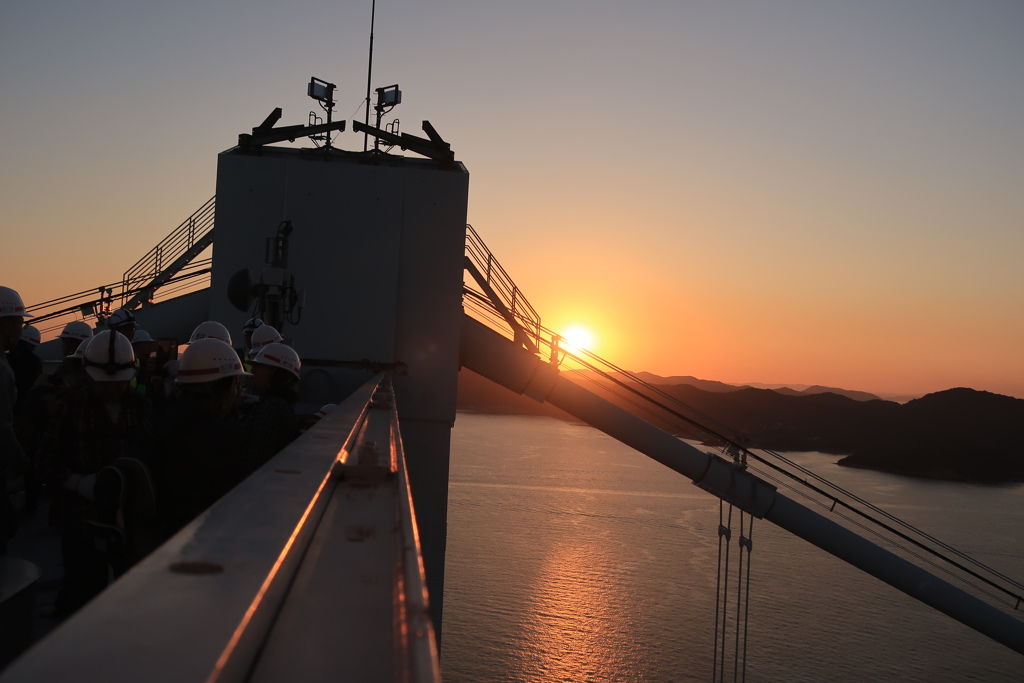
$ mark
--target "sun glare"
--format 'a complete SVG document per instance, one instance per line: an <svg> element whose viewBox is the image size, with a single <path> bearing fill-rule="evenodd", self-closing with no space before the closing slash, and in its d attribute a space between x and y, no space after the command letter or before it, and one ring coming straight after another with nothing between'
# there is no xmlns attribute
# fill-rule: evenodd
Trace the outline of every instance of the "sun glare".
<svg viewBox="0 0 1024 683"><path fill-rule="evenodd" d="M592 350L594 343L594 335L588 330L580 326L573 326L566 329L562 336L566 344L577 349L583 349Z"/></svg>

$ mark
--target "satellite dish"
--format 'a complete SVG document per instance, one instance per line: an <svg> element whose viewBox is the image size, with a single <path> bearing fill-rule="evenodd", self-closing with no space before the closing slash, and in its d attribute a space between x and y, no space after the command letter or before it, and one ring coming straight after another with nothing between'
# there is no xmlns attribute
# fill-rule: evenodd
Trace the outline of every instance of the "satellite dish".
<svg viewBox="0 0 1024 683"><path fill-rule="evenodd" d="M251 275L248 269L244 268L231 276L226 288L227 297L230 303L237 309L243 312L249 312L250 305L254 297L254 288Z"/></svg>

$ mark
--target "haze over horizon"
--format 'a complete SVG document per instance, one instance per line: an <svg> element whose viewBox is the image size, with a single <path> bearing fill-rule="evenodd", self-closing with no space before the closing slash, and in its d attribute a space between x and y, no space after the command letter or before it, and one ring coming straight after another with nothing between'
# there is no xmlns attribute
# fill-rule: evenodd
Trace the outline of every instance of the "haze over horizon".
<svg viewBox="0 0 1024 683"><path fill-rule="evenodd" d="M469 220L552 329L578 325L593 333L594 351L622 367L741 383L826 385L881 394L923 394L961 386L1024 398L1024 283L1019 262L1024 246L1024 3L1009 0L865 2L581 2L468 3L451 0L410 5L377 0L372 87L400 84L404 102L385 119L416 135L428 119L471 172ZM364 119L371 2L343 8L320 0L160 4L99 0L88 5L11 2L0 7L0 204L5 208L0 283L19 290L29 305L113 281L214 193L217 155L280 106L283 125L305 123L315 103L304 96L311 75L338 84L336 118ZM346 130L335 145L361 151L363 138Z"/></svg>

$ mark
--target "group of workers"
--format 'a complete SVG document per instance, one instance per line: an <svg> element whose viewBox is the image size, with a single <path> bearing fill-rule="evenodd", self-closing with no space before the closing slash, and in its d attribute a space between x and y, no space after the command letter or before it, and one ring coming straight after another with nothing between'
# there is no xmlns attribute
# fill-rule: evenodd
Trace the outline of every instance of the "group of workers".
<svg viewBox="0 0 1024 683"><path fill-rule="evenodd" d="M106 320L106 328L95 332L85 321L68 322L59 336L65 358L54 373L42 373L42 364L32 351L41 338L15 289L0 287L0 435L0 554L4 553L22 512L33 512L41 499L49 502L50 524L59 530L64 576L54 607L55 614L69 614L106 588L111 574L117 575L191 521L300 434L300 424L295 409L302 361L277 330L254 317L243 328L244 345L236 350L226 326L213 320L198 325L177 361L154 362L152 337L139 328L130 310L118 309ZM22 485L22 511L14 507L8 486L16 477ZM138 510L124 510L134 500Z"/></svg>

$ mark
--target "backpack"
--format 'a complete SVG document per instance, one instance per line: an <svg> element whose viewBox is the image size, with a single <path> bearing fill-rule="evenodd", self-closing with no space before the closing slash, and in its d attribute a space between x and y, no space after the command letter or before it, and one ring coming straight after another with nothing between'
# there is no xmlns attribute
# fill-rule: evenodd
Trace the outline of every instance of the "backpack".
<svg viewBox="0 0 1024 683"><path fill-rule="evenodd" d="M160 537L156 525L157 505L156 492L149 469L142 460L132 457L119 457L98 472L95 484L94 516L88 523L89 531L95 548L112 569L115 578L120 576L159 545Z"/></svg>

